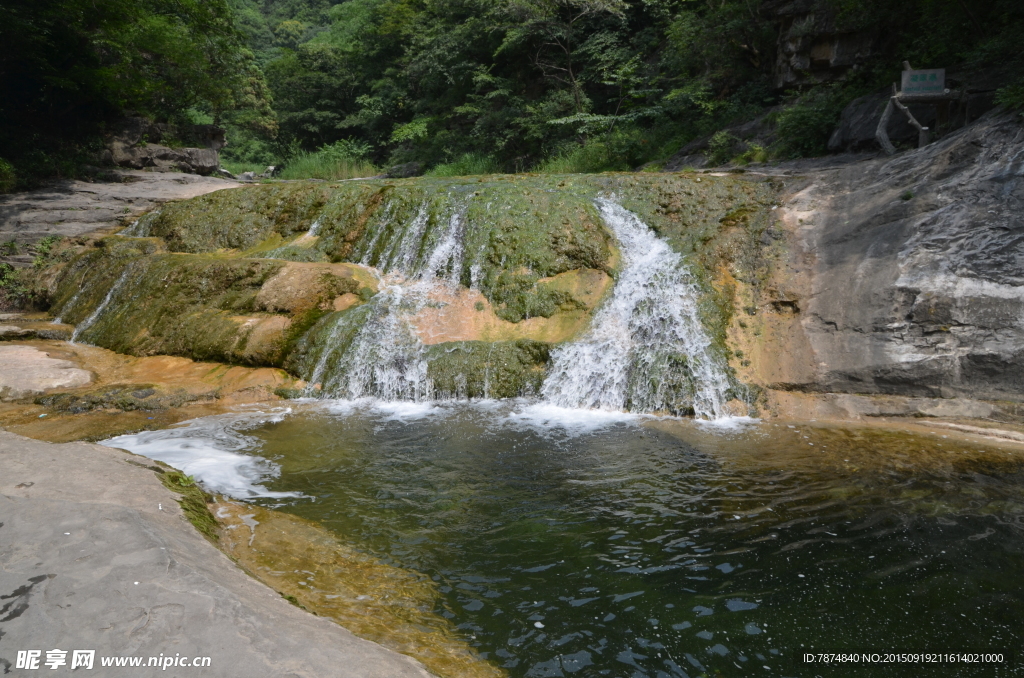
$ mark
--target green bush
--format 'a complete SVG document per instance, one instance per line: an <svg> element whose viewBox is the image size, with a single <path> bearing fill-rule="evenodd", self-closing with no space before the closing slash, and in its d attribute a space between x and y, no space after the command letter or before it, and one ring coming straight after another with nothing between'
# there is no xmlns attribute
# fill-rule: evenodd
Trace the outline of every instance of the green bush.
<svg viewBox="0 0 1024 678"><path fill-rule="evenodd" d="M761 146L756 144L750 144L746 151L732 159L732 162L737 165L747 165L751 163L763 163L768 161L770 157L768 150Z"/></svg>
<svg viewBox="0 0 1024 678"><path fill-rule="evenodd" d="M821 156L828 153L828 140L836 127L847 99L837 87L821 87L806 94L778 114L777 121L778 142L777 149L779 155L792 158Z"/></svg>
<svg viewBox="0 0 1024 678"><path fill-rule="evenodd" d="M996 98L997 103L1015 110L1024 110L1024 79L1018 82L1003 88L997 91Z"/></svg>
<svg viewBox="0 0 1024 678"><path fill-rule="evenodd" d="M594 173L612 169L613 162L608 147L604 142L592 141L584 145L575 145L541 163L535 170L540 173L555 174L582 173Z"/></svg>
<svg viewBox="0 0 1024 678"><path fill-rule="evenodd" d="M14 167L7 161L0 157L0 193L8 193L14 190L17 182Z"/></svg>
<svg viewBox="0 0 1024 678"><path fill-rule="evenodd" d="M731 159L733 153L732 149L734 144L739 139L727 131L723 130L714 134L709 141L707 158L709 166L718 166L724 164Z"/></svg>

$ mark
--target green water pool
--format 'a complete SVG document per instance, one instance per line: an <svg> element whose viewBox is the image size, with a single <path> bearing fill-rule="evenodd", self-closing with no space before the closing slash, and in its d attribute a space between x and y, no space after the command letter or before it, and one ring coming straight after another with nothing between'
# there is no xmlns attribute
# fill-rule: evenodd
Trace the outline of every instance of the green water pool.
<svg viewBox="0 0 1024 678"><path fill-rule="evenodd" d="M252 500L315 520L361 550L434 579L443 595L435 613L448 617L485 658L514 676L923 676L1024 675L1013 656L1024 635L1024 453L941 434L913 434L886 429L734 420L726 425L566 411L526 401L506 403L446 404L317 403L269 419L250 416L229 435L193 439L264 459L246 472L270 491ZM888 651L980 651L1006 654L1002 664L804 664L800 658L809 652ZM174 445L174 430L159 432L164 446Z"/></svg>

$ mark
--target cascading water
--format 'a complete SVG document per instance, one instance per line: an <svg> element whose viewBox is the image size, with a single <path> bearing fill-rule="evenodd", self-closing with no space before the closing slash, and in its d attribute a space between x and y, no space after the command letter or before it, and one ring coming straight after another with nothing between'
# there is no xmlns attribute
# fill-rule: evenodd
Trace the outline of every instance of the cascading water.
<svg viewBox="0 0 1024 678"><path fill-rule="evenodd" d="M391 210L386 208L376 234L367 245L361 263L384 271L380 291L366 307L341 315L335 322L322 346L309 379L311 387L320 384L321 392L335 397L356 398L371 396L389 400L428 400L434 398L434 388L429 378L424 346L410 325L410 318L431 302L433 294L441 288L451 289L458 286L464 263L465 204L451 201L447 214L431 223L424 203L409 224L387 223ZM431 249L424 249L424 242L433 242Z"/></svg>
<svg viewBox="0 0 1024 678"><path fill-rule="evenodd" d="M697 314L698 290L678 253L656 237L640 219L610 199L596 200L602 218L620 242L624 264L611 299L600 308L586 336L555 350L550 373L541 391L546 401L562 407L646 412L692 410L701 418L720 417L730 384L721 361L715 355ZM405 224L392 220L390 206L385 206L374 233L363 246L360 263L383 271L381 290L367 306L339 315L316 348L308 378L311 395L319 384L320 393L343 398L375 397L387 400L430 400L437 395L428 374L426 351L410 320L441 293L458 288L466 264L467 204L449 197L442 213L430 218L430 205L424 202ZM473 262L468 261L472 287L476 285Z"/></svg>
<svg viewBox="0 0 1024 678"><path fill-rule="evenodd" d="M76 326L71 336L70 343L76 343L81 334L92 326L97 321L126 282L132 267L129 265L110 289L100 304L88 317Z"/></svg>
<svg viewBox="0 0 1024 678"><path fill-rule="evenodd" d="M718 418L730 384L721 361L712 352L710 340L699 319L697 311L698 290L680 255L658 238L637 216L610 199L599 198L596 202L604 220L620 243L623 265L611 298L599 309L586 336L553 351L551 370L541 390L545 400L562 407L634 411L639 412L678 411L681 404L691 403L695 414L703 418Z"/></svg>

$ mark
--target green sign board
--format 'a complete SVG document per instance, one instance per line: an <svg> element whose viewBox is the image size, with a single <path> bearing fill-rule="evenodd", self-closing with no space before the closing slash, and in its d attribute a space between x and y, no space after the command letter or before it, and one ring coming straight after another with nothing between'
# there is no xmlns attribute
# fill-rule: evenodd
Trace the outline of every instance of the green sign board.
<svg viewBox="0 0 1024 678"><path fill-rule="evenodd" d="M903 95L942 94L945 90L945 69L933 69L931 70L906 70L902 72L902 84L901 89Z"/></svg>

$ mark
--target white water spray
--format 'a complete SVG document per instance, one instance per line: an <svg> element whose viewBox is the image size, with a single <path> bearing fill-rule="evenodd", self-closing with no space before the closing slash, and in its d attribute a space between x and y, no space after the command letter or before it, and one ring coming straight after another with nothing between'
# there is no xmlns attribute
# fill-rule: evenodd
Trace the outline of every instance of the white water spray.
<svg viewBox="0 0 1024 678"><path fill-rule="evenodd" d="M77 342L78 337L95 323L106 309L125 282L131 269L129 265L108 292L104 299L96 309L84 320L76 326L69 343L73 344Z"/></svg>
<svg viewBox="0 0 1024 678"><path fill-rule="evenodd" d="M640 412L677 411L689 403L698 417L712 419L721 416L729 384L722 362L712 352L711 341L698 318L698 291L679 254L658 238L638 217L610 199L601 198L596 203L606 224L612 229L620 245L623 265L611 298L595 313L590 330L580 339L554 350L551 371L542 388L543 397L555 406Z"/></svg>
<svg viewBox="0 0 1024 678"><path fill-rule="evenodd" d="M453 202L447 216L431 227L427 205L423 204L409 223L385 236L380 235L391 225L381 222L362 259L363 265L377 265L384 273L380 291L367 306L339 316L323 344L308 382L313 386L321 384L321 392L337 397L352 399L372 396L386 400L428 401L436 396L429 376L425 350L409 320L425 307L439 289L458 287L464 264L465 205ZM433 241L432 249L421 253L423 242L428 238Z"/></svg>

